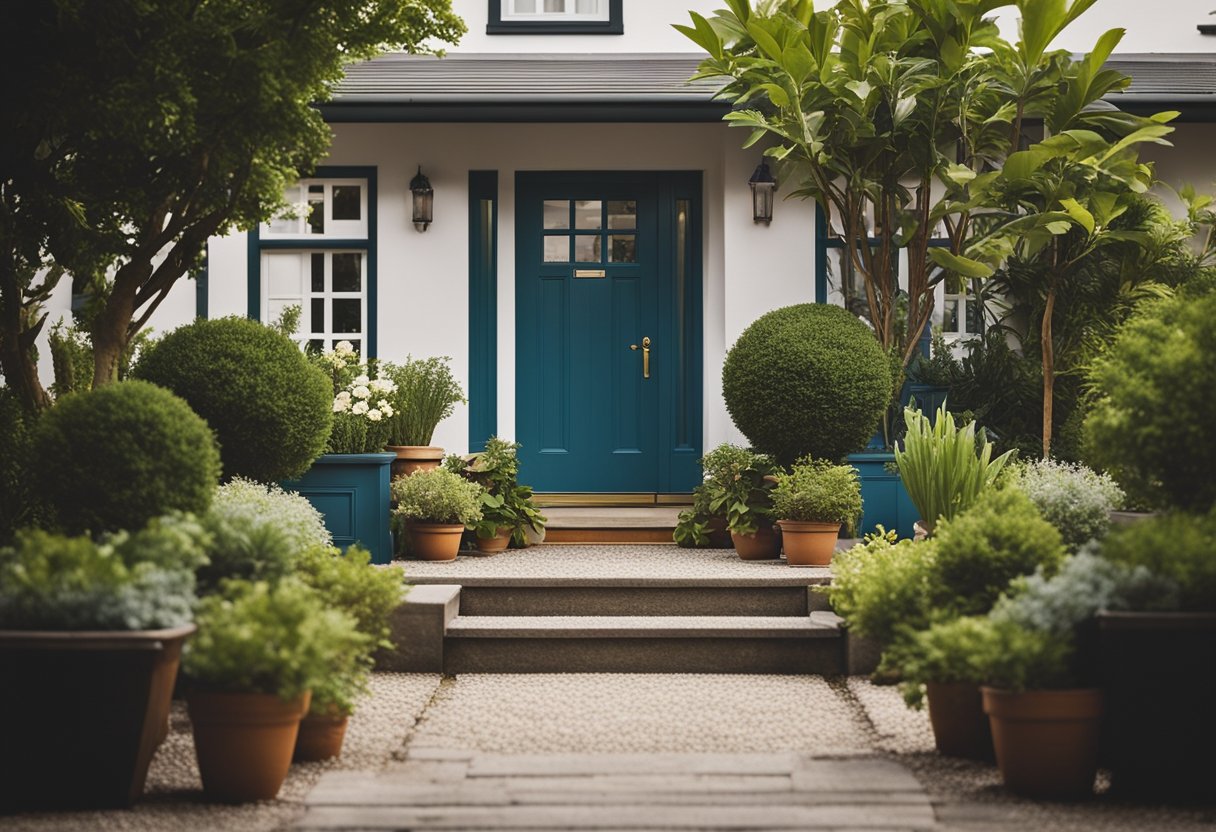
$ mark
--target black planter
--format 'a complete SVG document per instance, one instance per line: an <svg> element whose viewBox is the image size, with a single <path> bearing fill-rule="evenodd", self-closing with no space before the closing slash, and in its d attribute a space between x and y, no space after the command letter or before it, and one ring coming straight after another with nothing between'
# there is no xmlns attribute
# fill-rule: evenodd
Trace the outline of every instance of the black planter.
<svg viewBox="0 0 1216 832"><path fill-rule="evenodd" d="M167 733L169 706L184 640L195 630L194 624L166 630L118 632L66 632L0 631L0 713L4 714L5 726L0 741L0 812L39 808L127 808L142 794L150 760Z"/></svg>
<svg viewBox="0 0 1216 832"><path fill-rule="evenodd" d="M1104 733L1104 758L1112 773L1112 790L1119 795L1153 799L1209 799L1216 774L1216 613L1119 613L1105 613L1098 616L1100 669L1107 705Z"/></svg>

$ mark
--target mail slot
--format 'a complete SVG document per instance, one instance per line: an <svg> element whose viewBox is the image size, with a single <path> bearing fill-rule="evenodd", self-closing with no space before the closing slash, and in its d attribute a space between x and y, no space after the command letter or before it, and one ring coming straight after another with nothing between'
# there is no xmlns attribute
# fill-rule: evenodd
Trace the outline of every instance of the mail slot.
<svg viewBox="0 0 1216 832"><path fill-rule="evenodd" d="M603 269L574 269L574 278L602 278L606 277L606 271Z"/></svg>

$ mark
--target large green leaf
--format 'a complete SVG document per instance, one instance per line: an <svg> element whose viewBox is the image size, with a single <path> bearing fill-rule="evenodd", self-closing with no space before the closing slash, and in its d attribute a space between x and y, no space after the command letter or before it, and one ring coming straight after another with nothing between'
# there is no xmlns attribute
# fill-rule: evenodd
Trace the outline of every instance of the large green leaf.
<svg viewBox="0 0 1216 832"><path fill-rule="evenodd" d="M972 259L956 255L944 248L938 247L931 247L928 252L931 259L941 267L965 277L976 279L990 277L994 271L990 266Z"/></svg>

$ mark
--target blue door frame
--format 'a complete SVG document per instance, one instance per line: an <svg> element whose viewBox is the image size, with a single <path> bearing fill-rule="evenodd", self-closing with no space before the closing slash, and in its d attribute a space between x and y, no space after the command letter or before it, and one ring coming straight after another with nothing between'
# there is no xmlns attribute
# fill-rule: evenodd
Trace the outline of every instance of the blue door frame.
<svg viewBox="0 0 1216 832"><path fill-rule="evenodd" d="M518 172L516 178L516 434L521 444L521 477L542 492L618 492L669 493L690 491L700 481L702 367L700 235L701 176L696 172ZM635 224L616 212L609 218L610 201L636 204ZM650 337L649 359L641 346Z"/></svg>

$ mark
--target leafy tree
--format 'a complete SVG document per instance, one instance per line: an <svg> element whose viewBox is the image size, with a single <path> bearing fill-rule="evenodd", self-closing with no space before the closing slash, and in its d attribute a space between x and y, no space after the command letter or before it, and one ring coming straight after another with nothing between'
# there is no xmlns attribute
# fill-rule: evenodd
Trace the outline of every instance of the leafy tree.
<svg viewBox="0 0 1216 832"><path fill-rule="evenodd" d="M433 41L455 41L465 30L446 0L209 0L108 0L33 0L6 8L6 25L21 36L25 49L4 50L0 68L6 83L0 140L0 359L5 378L32 407L50 403L34 369L33 341L46 320L41 305L64 270L93 298L87 318L94 348L93 385L113 382L124 346L147 321L175 283L195 265L209 236L251 228L283 208L284 187L310 170L327 151L331 133L313 104L327 98L347 62L371 57L387 47L426 52ZM34 279L47 263L55 265L45 280Z"/></svg>

